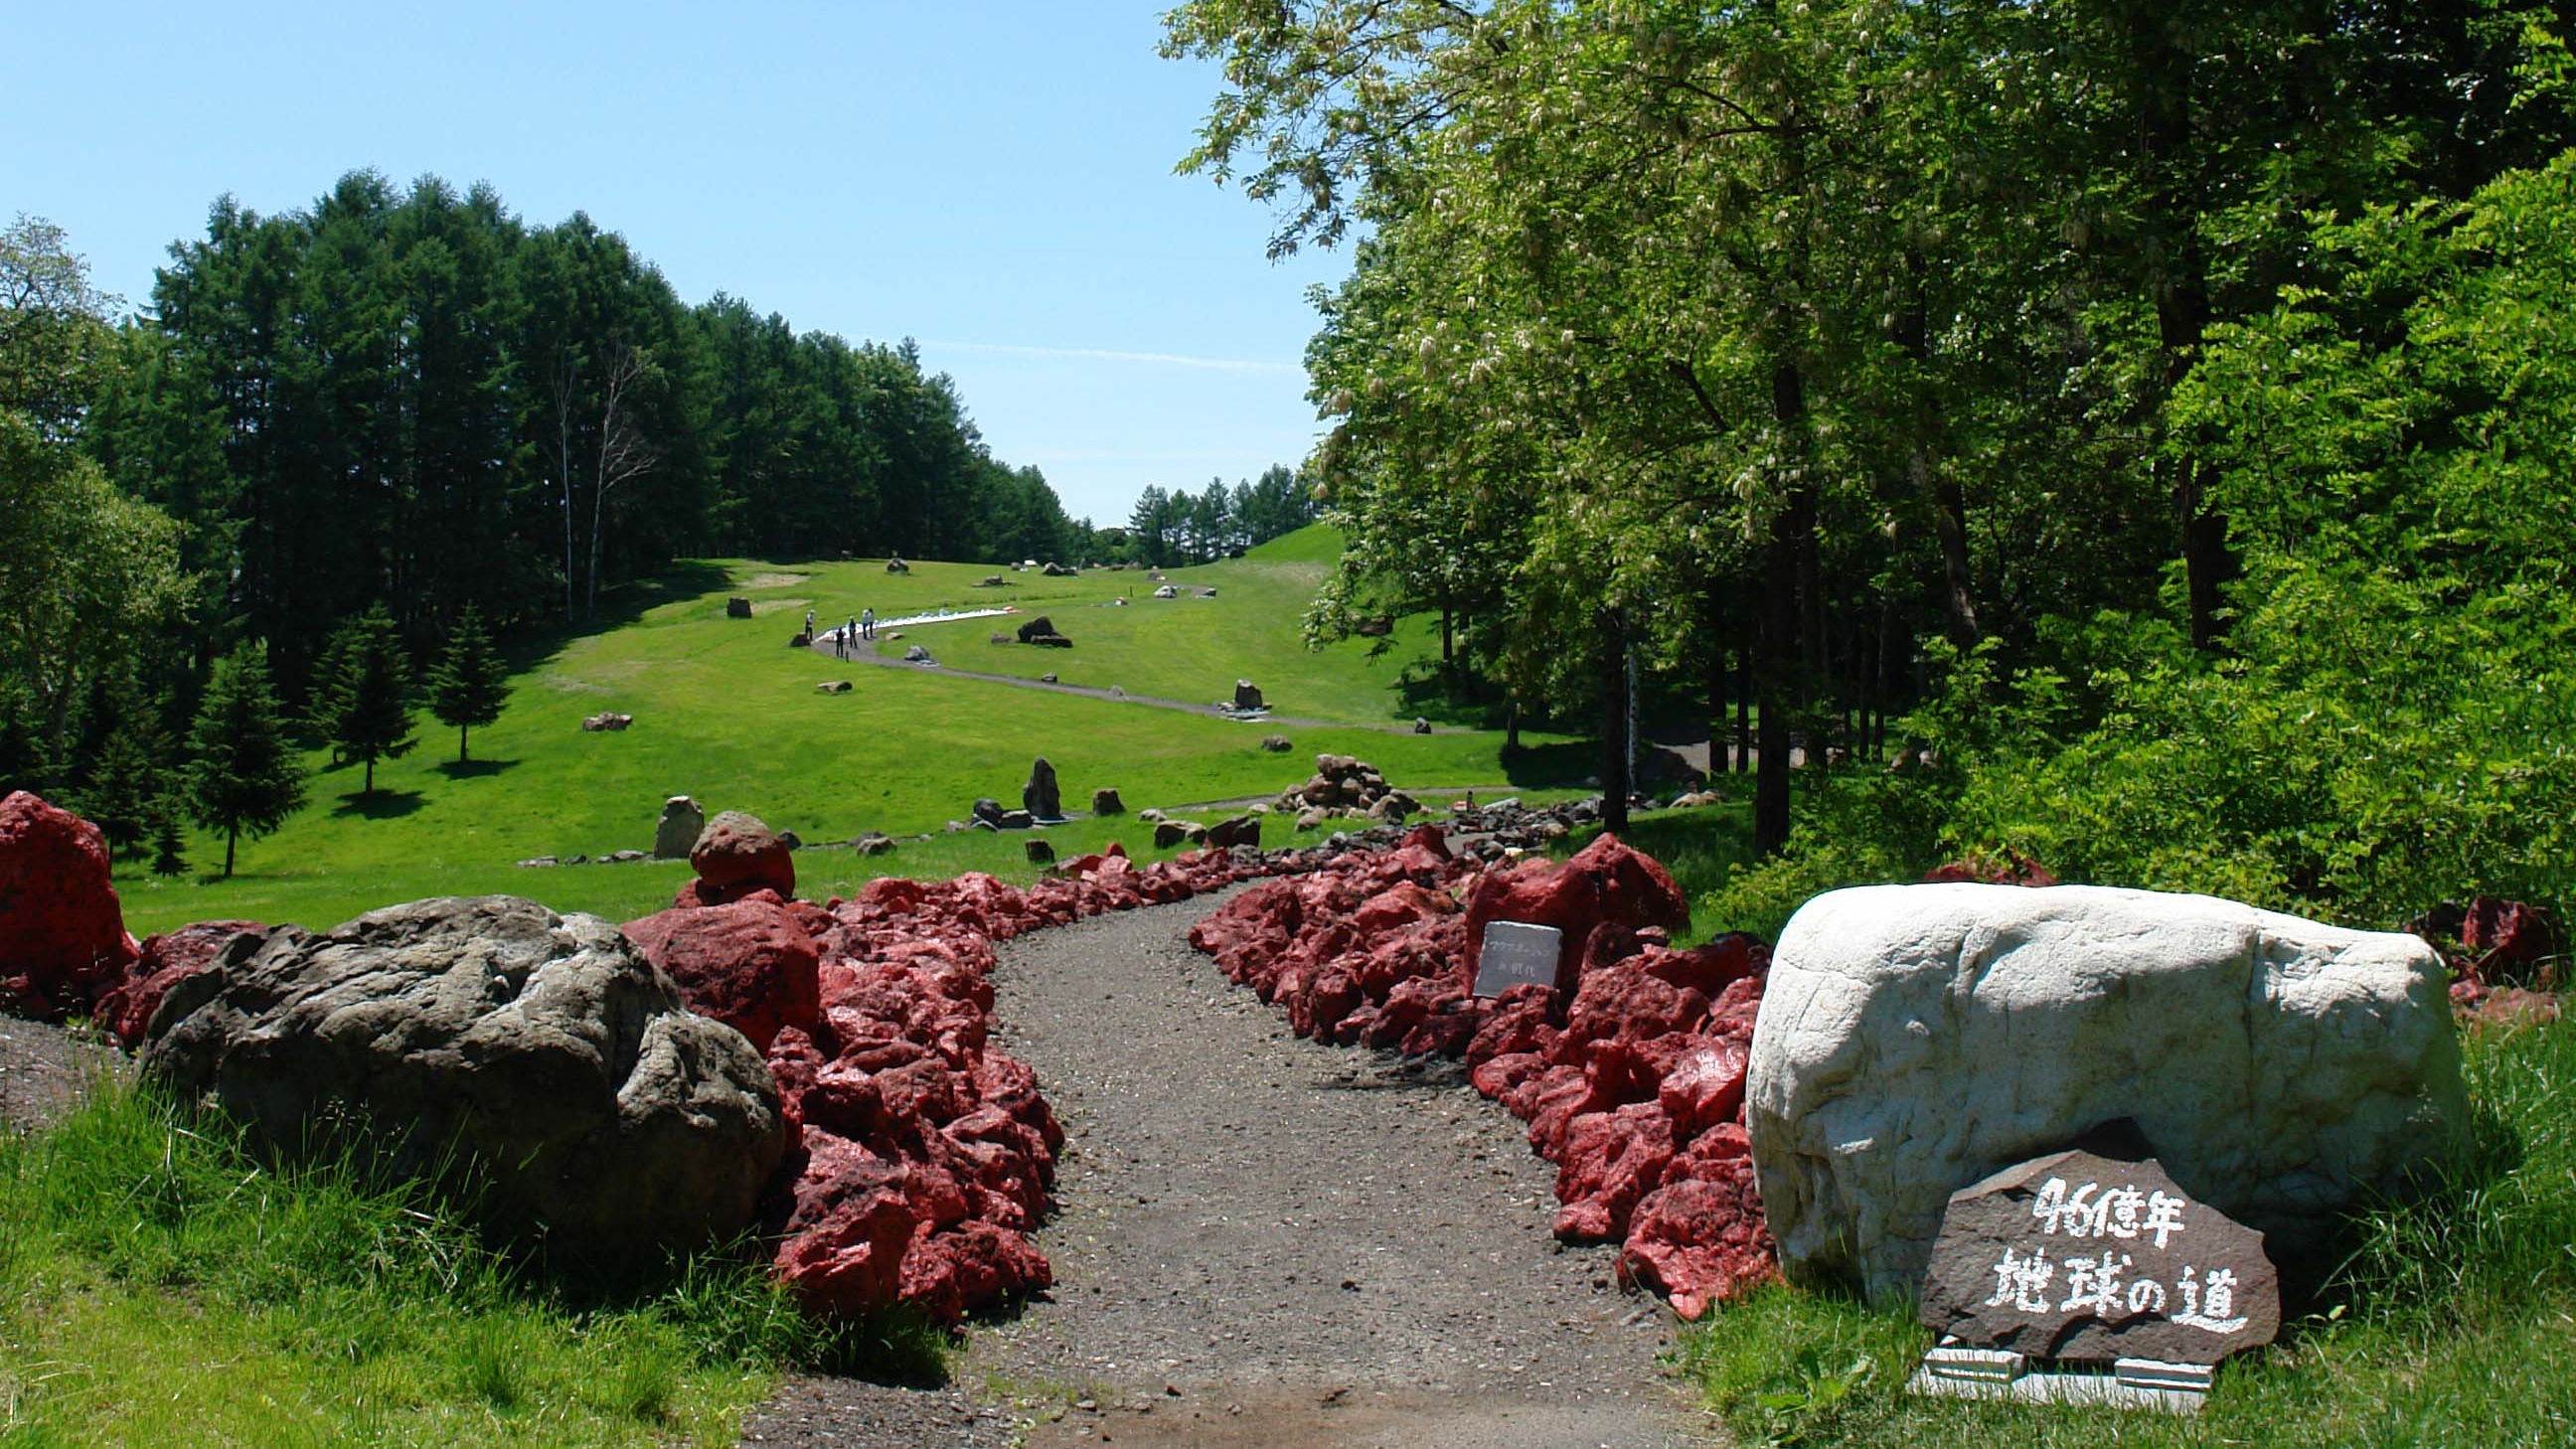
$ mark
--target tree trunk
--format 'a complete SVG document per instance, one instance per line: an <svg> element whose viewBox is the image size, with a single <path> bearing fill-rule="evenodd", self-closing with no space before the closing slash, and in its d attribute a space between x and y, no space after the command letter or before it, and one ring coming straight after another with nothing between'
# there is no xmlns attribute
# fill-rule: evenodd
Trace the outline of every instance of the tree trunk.
<svg viewBox="0 0 2576 1449"><path fill-rule="evenodd" d="M1755 846L1764 855L1778 851L1786 842L1790 828L1790 720L1800 693L1800 609L1802 585L1810 585L1814 569L1815 493L1803 474L1793 486L1786 509L1775 521L1765 552L1759 735L1755 799ZM1785 434L1794 439L1801 435L1804 419L1803 379L1796 363L1784 357L1775 364L1772 379L1773 411ZM1819 641L1809 639L1807 652L1812 656Z"/></svg>
<svg viewBox="0 0 2576 1449"><path fill-rule="evenodd" d="M459 729L460 750L459 757L460 765L469 762L467 735L467 727L460 724Z"/></svg>
<svg viewBox="0 0 2576 1449"><path fill-rule="evenodd" d="M375 763L375 757L371 752L364 761L364 781L361 794L373 794L373 771Z"/></svg>
<svg viewBox="0 0 2576 1449"><path fill-rule="evenodd" d="M1755 659L1759 651L1759 611L1744 643L1736 650L1734 700L1735 722L1735 751L1731 768L1736 773L1746 773L1752 769L1753 747L1751 716Z"/></svg>
<svg viewBox="0 0 2576 1449"><path fill-rule="evenodd" d="M1604 609L1596 613L1597 631L1603 653L1602 767L1603 817L1607 831L1624 836L1629 829L1628 710L1627 646L1623 619L1616 610Z"/></svg>
<svg viewBox="0 0 2576 1449"><path fill-rule="evenodd" d="M2134 93L2147 216L2144 222L2142 280L2156 309L2163 360L2161 407L2192 367L2212 313L2205 256L2199 235L2196 178L2186 173L2194 148L2191 87L2192 59L2175 35L2180 22L2165 4L2141 2L2127 8ZM2209 508L2207 491L2215 470L2200 459L2184 458L2164 463L2180 532L2191 637L2197 650L2217 650L2225 632L2218 618L2222 585L2237 573L2223 515Z"/></svg>
<svg viewBox="0 0 2576 1449"><path fill-rule="evenodd" d="M234 875L235 851L238 835L238 824L228 824L226 852L223 873L223 879L229 879Z"/></svg>
<svg viewBox="0 0 2576 1449"><path fill-rule="evenodd" d="M1789 727L1796 641L1796 548L1791 541L1776 535L1765 547L1765 584L1761 614L1761 638L1756 686L1759 693L1758 740L1755 749L1754 832L1756 852L1767 855L1779 851L1786 842L1790 827Z"/></svg>

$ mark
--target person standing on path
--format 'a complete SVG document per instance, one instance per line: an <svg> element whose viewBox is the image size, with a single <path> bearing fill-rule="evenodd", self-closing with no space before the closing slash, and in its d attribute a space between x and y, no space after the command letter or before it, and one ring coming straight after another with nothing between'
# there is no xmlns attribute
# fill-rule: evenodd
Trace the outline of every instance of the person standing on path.
<svg viewBox="0 0 2576 1449"><path fill-rule="evenodd" d="M860 621L861 625L861 639L873 640L876 636L875 629L875 617L872 607L863 609Z"/></svg>
<svg viewBox="0 0 2576 1449"><path fill-rule="evenodd" d="M809 607L805 612L804 631L806 639L810 642L814 632L814 621L815 617L813 609Z"/></svg>

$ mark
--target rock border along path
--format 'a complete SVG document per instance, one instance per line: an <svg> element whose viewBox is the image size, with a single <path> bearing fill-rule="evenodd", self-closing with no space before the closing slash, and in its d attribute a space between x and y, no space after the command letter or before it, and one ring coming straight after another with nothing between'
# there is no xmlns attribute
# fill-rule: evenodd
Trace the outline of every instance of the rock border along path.
<svg viewBox="0 0 2576 1449"><path fill-rule="evenodd" d="M1553 1170L1528 1151L1519 1124L1475 1094L1453 1065L1298 1041L1274 1011L1232 984L1184 936L1222 896L1080 921L1005 944L995 977L997 1044L1031 1064L1070 1134L1056 1189L1059 1211L1036 1240L1054 1263L1057 1288L1011 1315L975 1324L950 1386L922 1389L825 1378L798 1378L746 1422L744 1444L877 1444L890 1449L1089 1444L1524 1449L1674 1449L1715 1437L1655 1362L1671 1338L1666 1309L1611 1283L1612 1247L1565 1249L1553 1239Z"/></svg>

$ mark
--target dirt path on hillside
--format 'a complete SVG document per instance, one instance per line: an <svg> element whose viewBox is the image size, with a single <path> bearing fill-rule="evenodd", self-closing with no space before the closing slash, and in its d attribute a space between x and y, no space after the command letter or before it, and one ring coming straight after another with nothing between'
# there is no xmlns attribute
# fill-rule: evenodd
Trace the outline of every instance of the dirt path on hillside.
<svg viewBox="0 0 2576 1449"><path fill-rule="evenodd" d="M1031 1063L1068 1131L1055 1219L1037 1237L1057 1273L1054 1293L1001 1320L978 1323L950 1385L931 1391L815 1377L796 1380L745 1425L744 1443L932 1449L1085 1444L1523 1449L1667 1449L1710 1441L1717 1433L1656 1367L1670 1334L1664 1308L1612 1286L1610 1248L1564 1249L1551 1237L1553 1170L1527 1150L1519 1125L1464 1084L1455 1065L1298 1041L1281 1018L1185 943L1185 930L1216 903L1204 900L1098 918L1010 943L996 972L998 1044Z"/></svg>

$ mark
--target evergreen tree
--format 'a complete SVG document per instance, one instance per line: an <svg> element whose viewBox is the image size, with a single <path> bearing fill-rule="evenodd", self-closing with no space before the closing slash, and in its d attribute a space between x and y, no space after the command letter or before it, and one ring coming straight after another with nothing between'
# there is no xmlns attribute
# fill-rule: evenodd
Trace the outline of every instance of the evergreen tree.
<svg viewBox="0 0 2576 1449"><path fill-rule="evenodd" d="M251 642L217 662L192 727L190 745L192 761L186 773L186 804L190 815L202 826L226 833L225 878L232 876L237 840L245 830L255 838L276 830L304 800L304 770L287 738L269 672L265 644Z"/></svg>
<svg viewBox="0 0 2576 1449"><path fill-rule="evenodd" d="M160 797L166 789L163 761L168 754L167 741L149 715L127 719L109 734L83 798L84 813L101 828L112 854L139 846L151 830Z"/></svg>
<svg viewBox="0 0 2576 1449"><path fill-rule="evenodd" d="M497 722L509 691L503 681L504 668L475 607L469 603L461 614L428 678L434 717L459 729L459 764L468 761L468 728Z"/></svg>
<svg viewBox="0 0 2576 1449"><path fill-rule="evenodd" d="M153 804L154 854L152 869L157 875L174 876L182 873L187 869L181 832L181 805L177 795L166 793L156 799Z"/></svg>
<svg viewBox="0 0 2576 1449"><path fill-rule="evenodd" d="M334 661L333 671L315 680L315 720L325 723L328 740L347 758L361 762L366 770L362 793L373 793L373 770L378 758L398 758L414 746L409 664L391 614L380 604L341 626L325 657Z"/></svg>

